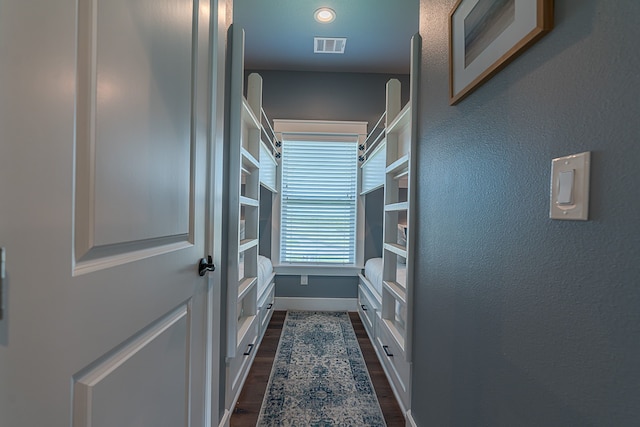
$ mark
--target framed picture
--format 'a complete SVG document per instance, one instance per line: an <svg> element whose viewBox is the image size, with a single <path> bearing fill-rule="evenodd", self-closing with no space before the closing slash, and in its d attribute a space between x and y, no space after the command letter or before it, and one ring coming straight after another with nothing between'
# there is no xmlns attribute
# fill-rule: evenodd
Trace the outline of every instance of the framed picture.
<svg viewBox="0 0 640 427"><path fill-rule="evenodd" d="M457 104L483 83L489 79L525 50L553 28L553 0L458 0L451 12L449 22L450 84L450 105Z"/></svg>

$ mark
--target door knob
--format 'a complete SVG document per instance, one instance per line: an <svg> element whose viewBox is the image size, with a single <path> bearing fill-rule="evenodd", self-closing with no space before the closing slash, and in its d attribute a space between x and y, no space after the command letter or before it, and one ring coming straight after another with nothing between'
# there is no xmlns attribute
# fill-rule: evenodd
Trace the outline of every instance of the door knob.
<svg viewBox="0 0 640 427"><path fill-rule="evenodd" d="M199 276L204 276L207 271L215 271L215 266L213 263L212 256L210 255L206 258L204 258L200 259L198 266L198 272Z"/></svg>

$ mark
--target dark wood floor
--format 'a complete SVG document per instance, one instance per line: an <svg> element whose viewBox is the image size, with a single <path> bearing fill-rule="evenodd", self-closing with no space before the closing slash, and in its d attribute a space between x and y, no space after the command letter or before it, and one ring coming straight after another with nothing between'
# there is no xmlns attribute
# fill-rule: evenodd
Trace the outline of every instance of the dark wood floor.
<svg viewBox="0 0 640 427"><path fill-rule="evenodd" d="M269 324L233 413L230 422L231 427L254 427L257 421L278 344L286 313L285 311L275 311ZM405 427L405 420L386 377L360 319L356 312L349 313L363 355L388 427Z"/></svg>

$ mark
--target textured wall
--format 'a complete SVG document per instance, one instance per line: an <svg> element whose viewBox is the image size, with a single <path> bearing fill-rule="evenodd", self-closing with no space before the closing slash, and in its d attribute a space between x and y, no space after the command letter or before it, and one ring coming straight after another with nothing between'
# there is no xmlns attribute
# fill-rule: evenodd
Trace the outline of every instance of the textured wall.
<svg viewBox="0 0 640 427"><path fill-rule="evenodd" d="M248 73L258 72L263 79L263 107L270 119L293 119L367 121L371 127L375 124L385 109L385 84L391 78L398 78L402 84L403 104L409 100L409 75L401 75L346 73L275 71L249 71Z"/></svg>
<svg viewBox="0 0 640 427"><path fill-rule="evenodd" d="M417 259L415 303L414 366L412 411L419 426L640 426L640 188L640 71L639 29L640 1L555 0L555 29L456 107L448 106L447 19L455 0L421 0L421 31L423 42L420 82ZM592 150L590 222L549 220L548 216L551 158Z"/></svg>
<svg viewBox="0 0 640 427"><path fill-rule="evenodd" d="M276 276L276 284L275 297L282 297L326 298L357 298L358 276L347 276L343 277L337 276L308 276L308 285L300 285L300 276Z"/></svg>

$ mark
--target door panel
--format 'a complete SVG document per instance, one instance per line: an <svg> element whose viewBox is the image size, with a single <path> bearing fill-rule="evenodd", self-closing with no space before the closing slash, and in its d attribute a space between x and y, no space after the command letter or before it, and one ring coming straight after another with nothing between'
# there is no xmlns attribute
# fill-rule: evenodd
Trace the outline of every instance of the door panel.
<svg viewBox="0 0 640 427"><path fill-rule="evenodd" d="M73 419L73 427L103 427L134 425L149 426L172 426L187 425L189 413L187 404L189 395L188 384L189 363L190 359L188 340L190 323L188 318L191 310L190 304L184 304L153 324L147 330L123 344L116 352L74 376ZM166 402L160 408L156 402Z"/></svg>
<svg viewBox="0 0 640 427"><path fill-rule="evenodd" d="M211 385L219 382L213 354L220 346L211 333L218 322L219 284L197 274L196 263L205 253L205 221L210 133L218 131L211 126L211 81L219 78L212 71L210 25L209 3L192 0L38 0L25 2L0 0L0 113L0 246L6 248L6 277L3 282L5 315L0 322L0 425L10 427L33 426L204 426L212 396ZM221 230L218 216L210 228Z"/></svg>
<svg viewBox="0 0 640 427"><path fill-rule="evenodd" d="M76 238L76 259L80 271L85 271L88 263L106 267L150 254L184 247L177 242L193 242L193 206L189 205L193 194L195 156L191 116L194 97L192 82L196 61L193 35L196 30L193 12L195 3L190 0L161 0L150 2L80 0L77 39L79 84L77 90L78 110L76 152L76 214L74 219ZM110 256L110 262L100 262Z"/></svg>

